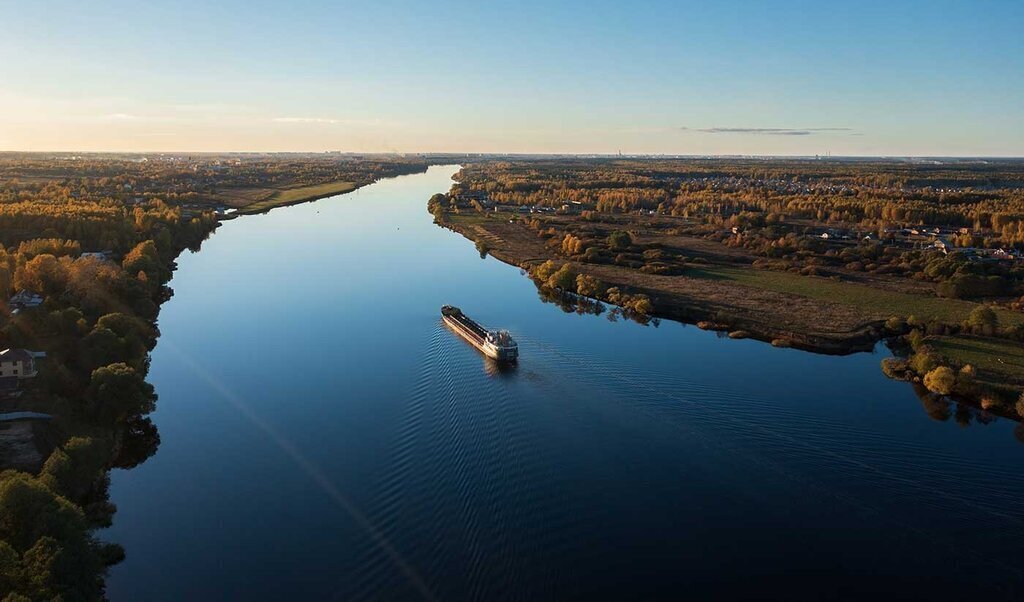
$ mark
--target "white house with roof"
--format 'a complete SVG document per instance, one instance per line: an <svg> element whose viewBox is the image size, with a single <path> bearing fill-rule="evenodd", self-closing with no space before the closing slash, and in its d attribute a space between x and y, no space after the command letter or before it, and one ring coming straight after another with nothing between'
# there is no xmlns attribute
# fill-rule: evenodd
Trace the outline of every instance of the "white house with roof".
<svg viewBox="0 0 1024 602"><path fill-rule="evenodd" d="M0 378L9 377L14 377L21 379L35 377L37 373L34 354L24 349L7 348L9 349L0 350Z"/></svg>

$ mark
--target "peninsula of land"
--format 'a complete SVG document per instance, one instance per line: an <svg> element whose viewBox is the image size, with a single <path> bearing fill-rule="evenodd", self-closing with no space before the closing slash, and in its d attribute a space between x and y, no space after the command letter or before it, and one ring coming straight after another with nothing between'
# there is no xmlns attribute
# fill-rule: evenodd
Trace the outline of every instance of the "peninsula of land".
<svg viewBox="0 0 1024 602"><path fill-rule="evenodd" d="M888 375L931 384L933 393L968 396L1016 418L1015 404L1024 386L1024 315L1021 311L1024 277L1024 162L822 160L623 160L607 159L483 161L466 165L447 194L434 196L428 206L438 223L476 242L477 250L528 271L543 291L607 302L636 318L664 317L723 332L734 338L753 337L778 345L836 355L872 349L879 340L889 339L905 357L885 368Z"/></svg>

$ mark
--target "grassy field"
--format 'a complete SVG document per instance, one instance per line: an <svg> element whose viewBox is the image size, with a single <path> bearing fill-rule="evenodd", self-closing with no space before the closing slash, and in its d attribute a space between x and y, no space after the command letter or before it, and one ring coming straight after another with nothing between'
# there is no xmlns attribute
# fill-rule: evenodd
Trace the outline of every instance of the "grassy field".
<svg viewBox="0 0 1024 602"><path fill-rule="evenodd" d="M265 198L258 200L239 209L238 214L250 214L263 212L275 207L293 204L324 197L349 192L356 188L356 183L348 181L340 181L317 185L273 191Z"/></svg>
<svg viewBox="0 0 1024 602"><path fill-rule="evenodd" d="M972 364L979 372L979 380L997 386L1016 385L1024 384L1024 346L1011 341L958 335L947 337L929 337L926 342L941 355L958 364Z"/></svg>
<svg viewBox="0 0 1024 602"><path fill-rule="evenodd" d="M782 272L736 267L710 266L688 273L692 276L731 281L746 286L786 293L853 306L880 319L892 316L906 317L913 315L922 320L936 319L949 323L958 323L964 320L977 305L971 302L890 291L859 284ZM1024 314L997 309L1000 325L1007 326L1024 322Z"/></svg>

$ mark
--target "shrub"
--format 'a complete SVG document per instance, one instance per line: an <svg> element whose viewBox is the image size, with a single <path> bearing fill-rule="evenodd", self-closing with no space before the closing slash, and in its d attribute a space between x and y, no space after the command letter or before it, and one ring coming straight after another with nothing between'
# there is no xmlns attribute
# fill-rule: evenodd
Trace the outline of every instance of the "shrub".
<svg viewBox="0 0 1024 602"><path fill-rule="evenodd" d="M992 308L985 305L981 305L972 310L967 320L967 326L974 332L989 335L993 334L998 327L998 318Z"/></svg>
<svg viewBox="0 0 1024 602"><path fill-rule="evenodd" d="M577 274L571 265L567 263L561 266L558 270L551 274L545 282L545 286L571 292L576 290L576 280Z"/></svg>
<svg viewBox="0 0 1024 602"><path fill-rule="evenodd" d="M908 342L913 350L917 351L923 345L924 336L920 330L914 328L909 334L907 338Z"/></svg>
<svg viewBox="0 0 1024 602"><path fill-rule="evenodd" d="M608 236L607 241L609 248L616 250L624 250L629 248L632 244L632 238L627 232L621 231L615 231Z"/></svg>
<svg viewBox="0 0 1024 602"><path fill-rule="evenodd" d="M576 278L576 292L581 295L589 297L600 297L604 295L607 290L607 286L595 277L585 274L579 274Z"/></svg>
<svg viewBox="0 0 1024 602"><path fill-rule="evenodd" d="M912 356L909 363L912 369L918 374L926 374L939 366L939 357L935 354L926 346L921 346L919 351Z"/></svg>
<svg viewBox="0 0 1024 602"><path fill-rule="evenodd" d="M901 334L906 330L907 326L906 320L900 317L894 316L885 321L885 330L894 334Z"/></svg>
<svg viewBox="0 0 1024 602"><path fill-rule="evenodd" d="M542 283L547 281L559 268L558 264L551 260L548 260L534 267L530 270L531 276L538 281Z"/></svg>
<svg viewBox="0 0 1024 602"><path fill-rule="evenodd" d="M1003 278L996 276L984 276L973 274L959 274L950 279L940 283L937 290L939 296L958 299L997 296L1006 293L1006 284Z"/></svg>
<svg viewBox="0 0 1024 602"><path fill-rule="evenodd" d="M952 392L956 382L956 375L951 368L944 366L939 366L927 373L924 378L924 384L926 388L934 393L942 395L947 395Z"/></svg>

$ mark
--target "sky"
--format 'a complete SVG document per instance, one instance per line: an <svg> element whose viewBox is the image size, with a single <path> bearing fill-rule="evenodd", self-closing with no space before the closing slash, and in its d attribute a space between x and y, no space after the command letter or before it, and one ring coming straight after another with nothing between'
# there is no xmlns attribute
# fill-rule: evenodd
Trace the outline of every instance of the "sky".
<svg viewBox="0 0 1024 602"><path fill-rule="evenodd" d="M437 2L358 1L162 1L0 0L0 151L290 151L730 154L920 156L1024 156L1024 1L830 2L741 1Z"/></svg>

